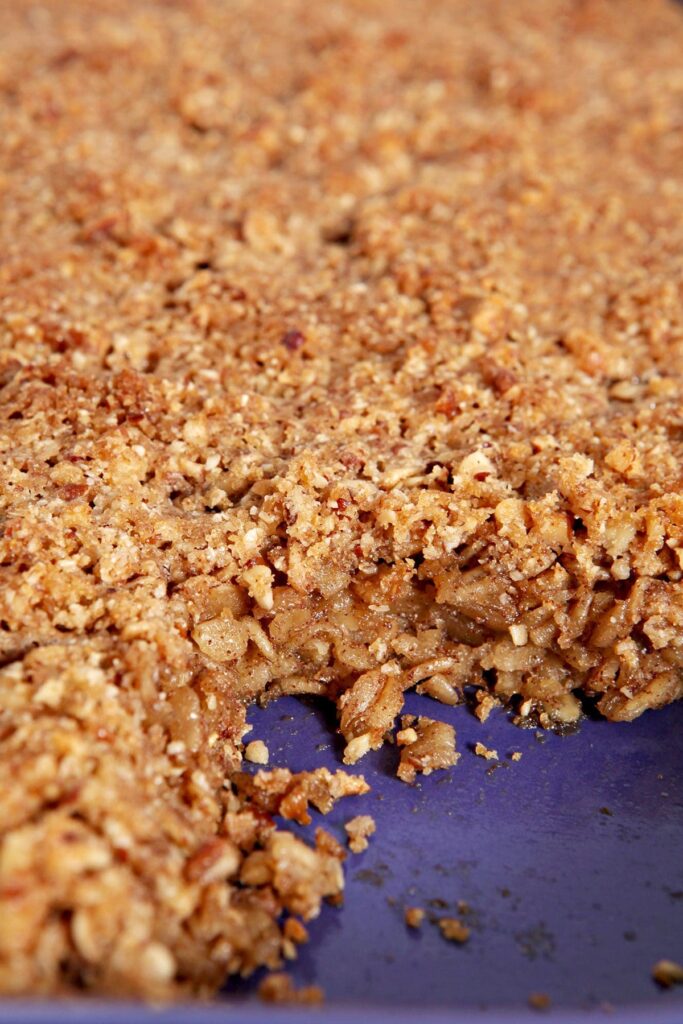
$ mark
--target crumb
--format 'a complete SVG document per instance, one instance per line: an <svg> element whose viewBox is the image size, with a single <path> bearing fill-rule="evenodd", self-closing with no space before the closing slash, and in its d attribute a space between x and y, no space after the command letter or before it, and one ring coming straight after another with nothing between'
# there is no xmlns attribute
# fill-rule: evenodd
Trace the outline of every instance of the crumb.
<svg viewBox="0 0 683 1024"><path fill-rule="evenodd" d="M341 862L346 859L346 852L340 842L329 832L321 827L315 829L315 839L316 849L325 853Z"/></svg>
<svg viewBox="0 0 683 1024"><path fill-rule="evenodd" d="M245 759L252 763L260 765L267 765L269 760L269 752L268 748L264 742L260 740L253 740L246 745L245 752Z"/></svg>
<svg viewBox="0 0 683 1024"><path fill-rule="evenodd" d="M375 833L376 827L375 820L369 815L358 815L345 824L345 829L348 835L348 843L349 847L353 853L360 853L368 848L368 837Z"/></svg>
<svg viewBox="0 0 683 1024"><path fill-rule="evenodd" d="M416 720L403 716L401 733L409 736L402 747L397 775L403 782L414 783L418 771L428 776L435 770L452 766L456 764L460 756L456 751L456 736L454 728L449 724L423 717Z"/></svg>
<svg viewBox="0 0 683 1024"><path fill-rule="evenodd" d="M301 921L297 918L289 917L285 922L283 929L284 936L292 942L298 945L302 944L308 941L309 936L307 930Z"/></svg>
<svg viewBox="0 0 683 1024"><path fill-rule="evenodd" d="M481 723L486 722L494 708L501 706L501 702L487 691L481 690L476 691L476 705L474 709L474 713Z"/></svg>
<svg viewBox="0 0 683 1024"><path fill-rule="evenodd" d="M406 925L411 928L416 929L420 928L423 922L425 915L424 909L417 907L407 907L404 913L404 917Z"/></svg>
<svg viewBox="0 0 683 1024"><path fill-rule="evenodd" d="M340 798L367 794L370 788L362 775L349 775L343 769L333 773L324 767L308 772L294 773L284 767L270 770L261 769L253 775L243 772L234 773L233 784L241 797L266 814L278 814L289 820L293 820L302 825L311 824L310 806L324 814L328 813Z"/></svg>
<svg viewBox="0 0 683 1024"><path fill-rule="evenodd" d="M397 731L396 736L396 741L398 746L407 746L416 743L418 739L418 733L414 728L409 727Z"/></svg>
<svg viewBox="0 0 683 1024"><path fill-rule="evenodd" d="M521 647L526 645L528 641L528 631L526 625L522 624L514 624L509 627L510 636L513 642L516 647Z"/></svg>
<svg viewBox="0 0 683 1024"><path fill-rule="evenodd" d="M302 987L297 989L290 976L281 972L268 974L259 985L258 993L262 1001L273 1004L286 1005L290 1004L306 1006L320 1006L324 1001L324 993L321 987L316 985Z"/></svg>
<svg viewBox="0 0 683 1024"><path fill-rule="evenodd" d="M662 988L668 988L678 984L683 984L683 966L676 962L666 959L662 959L656 963L652 969L652 977Z"/></svg>
<svg viewBox="0 0 683 1024"><path fill-rule="evenodd" d="M539 992L534 992L529 995L528 999L528 1003L531 1008L535 1010L542 1011L548 1010L551 1005L551 999L547 993Z"/></svg>
<svg viewBox="0 0 683 1024"><path fill-rule="evenodd" d="M496 750L488 748L482 743L477 741L474 748L474 754L487 760L498 760L498 753Z"/></svg>
<svg viewBox="0 0 683 1024"><path fill-rule="evenodd" d="M510 755L510 759L514 762L519 762L522 758L522 752L518 751L513 751Z"/></svg>
<svg viewBox="0 0 683 1024"><path fill-rule="evenodd" d="M439 919L438 924L444 938L450 941L460 944L466 943L469 939L471 933L470 928L463 924L459 919L450 917L444 917Z"/></svg>

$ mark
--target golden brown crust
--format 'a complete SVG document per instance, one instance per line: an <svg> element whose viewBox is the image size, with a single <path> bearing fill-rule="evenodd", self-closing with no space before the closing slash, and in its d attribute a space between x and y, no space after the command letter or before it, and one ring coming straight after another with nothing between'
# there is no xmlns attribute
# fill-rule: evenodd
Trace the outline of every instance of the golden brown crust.
<svg viewBox="0 0 683 1024"><path fill-rule="evenodd" d="M73 984L155 997L215 990L229 973L277 963L293 944L276 923L285 905L310 913L340 889L339 850L321 834L315 851L274 830L261 804L289 800L299 821L330 781L276 776L250 790L239 774L248 702L287 693L319 693L337 700L349 762L385 741L410 686L455 704L468 683L482 690L482 720L497 699L545 725L572 723L586 694L611 719L626 720L683 694L683 460L680 74L683 22L674 5L465 0L343 0L342 4L65 0L55 5L4 4L0 12L0 192L0 659L0 991L50 993ZM230 875L237 867L253 880L238 890Z"/></svg>

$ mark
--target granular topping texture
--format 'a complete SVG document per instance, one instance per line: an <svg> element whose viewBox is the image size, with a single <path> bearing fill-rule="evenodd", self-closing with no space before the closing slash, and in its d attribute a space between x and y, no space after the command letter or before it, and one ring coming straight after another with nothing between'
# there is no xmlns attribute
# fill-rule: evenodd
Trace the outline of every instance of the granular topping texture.
<svg viewBox="0 0 683 1024"><path fill-rule="evenodd" d="M323 900L340 901L344 849L320 828L312 846L275 824L274 815L303 822L366 784L345 773L240 772L248 705L284 694L318 695L336 702L348 765L386 741L411 687L449 705L471 697L482 719L499 703L535 726L570 727L587 703L620 722L683 696L683 131L683 14L664 0L623 4L608 0L340 0L334 3L240 0L19 0L0 5L0 794L0 992L38 995L85 988L157 999L215 991L230 976L292 957ZM455 762L455 737L444 723L422 719L403 728L402 776ZM292 995L279 974L266 993ZM268 751L258 739L249 752L264 763Z"/></svg>

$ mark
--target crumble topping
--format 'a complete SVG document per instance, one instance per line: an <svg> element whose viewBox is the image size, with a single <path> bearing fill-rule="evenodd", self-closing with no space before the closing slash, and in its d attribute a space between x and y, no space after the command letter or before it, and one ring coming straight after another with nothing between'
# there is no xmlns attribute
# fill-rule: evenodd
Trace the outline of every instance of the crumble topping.
<svg viewBox="0 0 683 1024"><path fill-rule="evenodd" d="M63 0L32 17L21 2L0 8L0 188L0 992L40 996L78 989L159 999L215 993L230 974L279 967L306 935L290 922L341 900L343 849L321 829L310 846L275 825L273 815L301 823L367 784L343 773L240 772L248 705L286 693L334 700L350 765L391 736L409 688L454 706L473 688L480 720L501 703L522 723L569 728L586 702L622 722L683 696L683 413L680 400L683 353L680 90L681 12L661 0L638 4L426 0L254 3L161 4L155 0ZM400 729L400 778L455 763L455 735L446 724L421 718Z"/></svg>

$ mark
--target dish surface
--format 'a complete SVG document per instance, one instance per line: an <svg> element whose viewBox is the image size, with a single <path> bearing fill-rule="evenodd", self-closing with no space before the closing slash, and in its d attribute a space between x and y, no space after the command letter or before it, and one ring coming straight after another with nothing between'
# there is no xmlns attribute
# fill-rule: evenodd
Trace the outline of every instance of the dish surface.
<svg viewBox="0 0 683 1024"><path fill-rule="evenodd" d="M324 909L291 972L297 984L322 984L328 1003L319 1016L328 1022L399 1020L419 1006L422 1020L444 1019L537 1020L539 1015L525 1006L530 992L546 992L552 1000L552 1020L584 1019L587 1012L618 1022L683 1020L683 991L658 992L649 974L656 959L680 957L683 949L683 748L677 738L683 726L683 703L625 725L585 721L577 734L565 737L514 728L501 713L482 726L462 708L442 710L456 727L463 756L457 767L408 788L393 777L395 750L384 748L362 764L373 793L344 801L324 821L342 839L344 822L362 809L373 814L378 826L367 853L347 859L345 907ZM273 764L286 764L298 769L339 765L341 753L323 706L285 698L266 710L252 711L253 736L267 739ZM60 1024L67 1020L142 1022L152 1018L140 1007L114 1008L96 1004L45 1007L0 1003L0 1019L9 1024ZM405 905L419 905L438 916L453 913L458 899L470 903L471 940L461 948L445 941L427 920L418 933L406 929L402 917ZM253 1003L256 980L231 990L240 1008L237 1018L255 1022L273 1019L273 1008ZM192 1006L167 1012L169 1023L222 1019L226 1009ZM499 750L501 767L493 768L467 748L479 739ZM428 711L428 699L412 696L412 710ZM297 1020L305 1011L282 1010L281 1021ZM522 750L522 761L512 764L506 755ZM432 900L444 900L448 908L429 907Z"/></svg>
<svg viewBox="0 0 683 1024"><path fill-rule="evenodd" d="M30 995L84 990L162 998L217 990L227 978L279 960L295 940L279 931L283 909L310 918L341 884L338 847L322 838L314 854L253 811L225 784L240 767L247 704L264 694L324 695L336 701L348 765L385 741L411 687L453 705L474 685L482 721L498 698L530 723L572 725L582 714L577 689L615 721L683 696L683 330L680 100L683 21L666 3L618 7L599 0L469 4L452 0L344 0L338 5L211 0L67 0L45 8L0 4L0 100L8 128L0 159L4 211L0 220L0 514L0 794L0 991ZM353 974L367 995L424 1001L403 966L424 954L430 1003L472 1005L493 998L492 968L510 967L521 991L495 995L502 1006L527 997L535 965L568 962L548 906L568 919L572 997L577 1005L614 997L595 981L580 993L575 986L618 933L591 930L613 904L635 916L633 878L669 880L671 864L626 862L618 846L605 864L601 831L618 830L611 806L583 835L565 809L587 778L568 765L569 791L548 780L547 806L527 779L529 752L501 799L524 831L510 835L494 800L488 832L470 824L490 803L477 774L419 789L434 810L380 792L398 822L360 875L350 966L320 924L321 950L339 985ZM432 930L392 948L401 907L370 911L369 890L378 900L470 902L473 939L461 952ZM402 724L406 774L455 761L449 723ZM397 848L449 892L422 891L412 866L395 893ZM634 772L610 756L590 763L589 777ZM593 857L602 865L586 907L576 898ZM487 930L506 937L488 958L474 941ZM298 736L277 753L281 764L303 755ZM548 852L534 847L538 820L554 839ZM301 977L318 972L318 954L306 953ZM641 933L619 917L618 926L633 945ZM657 825L655 849L677 849ZM491 847L496 858L486 871L477 859ZM648 928L658 909L645 891Z"/></svg>
<svg viewBox="0 0 683 1024"><path fill-rule="evenodd" d="M298 983L321 983L331 1003L368 1001L398 1008L407 1006L513 1008L525 1005L530 992L547 992L556 1008L623 1007L643 1003L665 1008L676 1002L683 1017L683 992L658 993L650 977L651 966L662 957L680 958L683 948L683 747L678 740L683 723L683 703L625 726L587 720L575 735L565 737L514 728L503 715L492 716L483 727L462 708L442 710L456 727L462 758L454 769L427 777L417 787L406 787L393 777L396 752L388 747L362 765L373 790L370 796L342 802L333 812L332 821L344 822L362 807L374 815L378 828L366 854L348 857L345 905L341 912L325 910L292 972ZM301 767L339 763L340 748L314 749L330 743L330 725L315 708L302 713L280 703L253 717L255 734L268 735L272 760ZM456 914L459 899L470 904L472 935L465 947L447 943L427 920L418 934L404 927L402 916L405 905L420 905L436 916ZM479 739L500 753L500 768L472 754L470 748ZM428 714L432 703L411 694L412 710ZM515 749L523 753L522 761L513 764L506 756ZM285 715L294 714L298 725L293 736ZM448 907L429 906L442 899Z"/></svg>

